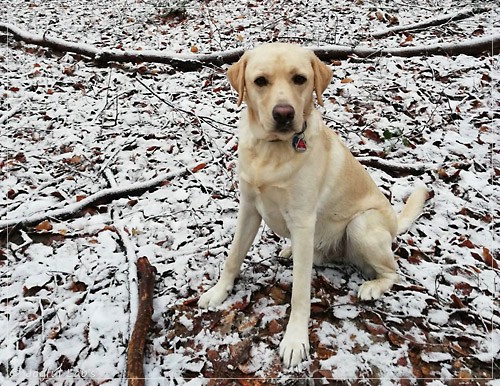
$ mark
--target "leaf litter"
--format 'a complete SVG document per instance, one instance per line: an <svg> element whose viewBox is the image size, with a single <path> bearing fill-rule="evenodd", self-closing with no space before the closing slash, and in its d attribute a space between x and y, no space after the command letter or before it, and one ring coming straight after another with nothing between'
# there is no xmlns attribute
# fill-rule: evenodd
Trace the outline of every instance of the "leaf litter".
<svg viewBox="0 0 500 386"><path fill-rule="evenodd" d="M278 381L298 385L312 379L350 384L416 384L419 378L434 384L498 384L500 341L498 227L498 83L498 57L482 56L347 59L333 61L334 79L325 94L324 118L359 158L374 157L390 164L425 165L419 174L368 167L373 177L398 210L414 185L423 183L433 190L423 216L394 245L402 281L377 302L361 303L355 296L363 277L351 267L327 266L314 268L310 327L311 357L297 369L284 370L276 352L290 311L291 265L276 256L284 243L263 225L232 293L219 310L203 311L196 306L197 297L217 280L235 227L238 204L236 131L238 108L225 76L226 67L208 66L195 73L181 73L159 64L96 66L82 57L25 45L2 38L0 57L2 94L0 104L6 118L0 125L1 144L1 220L17 219L67 207L103 190L130 185L184 168L189 169L144 192L95 203L66 218L46 218L32 225L3 229L0 259L2 293L0 300L0 377L3 385L36 384L59 385L121 384L126 375L126 349L137 309L135 258L146 255L158 271L152 328L146 355L147 384L267 384ZM431 2L403 1L384 6L374 2L248 2L244 3L117 1L104 5L97 2L28 2L13 0L0 11L3 18L38 33L43 32L73 41L114 48L167 50L180 53L221 51L277 40L294 41L309 45L342 44L392 47L454 41L499 31L494 2L483 2L493 10L445 25L374 39L369 34L400 24L417 23L440 12L459 12L470 5L445 1L436 9Z"/></svg>

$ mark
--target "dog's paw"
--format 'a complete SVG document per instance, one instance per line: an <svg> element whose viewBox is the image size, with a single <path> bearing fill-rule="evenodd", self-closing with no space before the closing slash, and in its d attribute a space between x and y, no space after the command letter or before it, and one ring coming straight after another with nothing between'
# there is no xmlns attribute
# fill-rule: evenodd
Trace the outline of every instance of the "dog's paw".
<svg viewBox="0 0 500 386"><path fill-rule="evenodd" d="M305 332L298 332L297 330L288 328L283 339L280 344L280 355L285 367L294 367L303 361L308 358L309 350L309 344L308 331L306 326Z"/></svg>
<svg viewBox="0 0 500 386"><path fill-rule="evenodd" d="M358 298L365 301L378 299L382 296L383 292L380 287L377 283L373 283L377 280L372 280L374 281L368 281L362 284L358 291Z"/></svg>
<svg viewBox="0 0 500 386"><path fill-rule="evenodd" d="M383 294L385 292L389 290L397 280L398 277L397 274L392 274L385 278L380 278L368 281L362 284L358 292L358 298L362 300L375 300L380 298Z"/></svg>
<svg viewBox="0 0 500 386"><path fill-rule="evenodd" d="M219 282L216 285L200 296L198 303L199 307L207 309L208 308L214 308L220 306L225 300L232 289L232 286L228 286L223 284Z"/></svg>
<svg viewBox="0 0 500 386"><path fill-rule="evenodd" d="M289 259L292 257L292 247L290 246L286 246L288 247L285 247L280 251L279 256L280 258Z"/></svg>

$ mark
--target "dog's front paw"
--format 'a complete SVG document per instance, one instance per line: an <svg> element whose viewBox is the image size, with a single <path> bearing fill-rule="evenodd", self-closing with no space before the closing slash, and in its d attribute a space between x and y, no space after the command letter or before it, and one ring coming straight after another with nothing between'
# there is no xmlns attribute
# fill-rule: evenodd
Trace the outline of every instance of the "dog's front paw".
<svg viewBox="0 0 500 386"><path fill-rule="evenodd" d="M199 297L198 304L201 308L214 308L220 306L225 300L232 289L233 288L220 282Z"/></svg>
<svg viewBox="0 0 500 386"><path fill-rule="evenodd" d="M307 326L304 331L297 331L297 329L287 328L285 335L280 345L280 355L284 363L285 367L293 367L297 365L307 358L309 353L309 340Z"/></svg>

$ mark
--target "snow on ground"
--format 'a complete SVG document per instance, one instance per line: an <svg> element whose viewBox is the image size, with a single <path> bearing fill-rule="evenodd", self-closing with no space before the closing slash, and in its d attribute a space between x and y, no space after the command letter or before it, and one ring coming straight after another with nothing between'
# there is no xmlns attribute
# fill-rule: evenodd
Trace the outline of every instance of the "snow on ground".
<svg viewBox="0 0 500 386"><path fill-rule="evenodd" d="M145 368L149 384L229 384L268 383L272 380L301 385L314 377L321 384L333 379L346 384L416 384L418 379L428 379L429 384L494 384L500 373L498 233L498 189L499 57L481 56L352 59L332 62L334 78L325 95L324 118L359 158L382 158L392 165L425 166L423 173L369 167L370 173L399 210L414 186L424 184L434 192L421 219L394 243L402 281L380 301L365 303L354 297L362 279L353 268L341 266L315 267L313 278L310 359L295 370L283 370L277 352L290 308L291 266L276 256L284 243L263 225L231 296L218 311L202 311L195 306L198 294L215 283L233 234L238 203L236 176L236 99L225 76L226 67L207 66L198 72L182 73L158 64L96 66L82 57L20 44L1 34L0 53L0 115L16 111L0 125L0 220L18 219L65 206L110 187L123 187L171 171L186 170L147 192L98 203L67 218L52 218L35 225L4 229L0 246L0 377L2 385L58 385L125 384L126 350L137 307L135 259L145 255L158 270L154 301L153 327L148 341ZM336 44L384 47L454 42L499 32L499 13L493 1L481 3L493 9L464 20L375 40L369 35L395 23L408 24L478 6L477 2L393 1L249 1L226 4L209 1L29 1L11 0L0 9L0 20L33 31L102 47L163 50L181 53L219 51L278 40L314 45Z"/></svg>

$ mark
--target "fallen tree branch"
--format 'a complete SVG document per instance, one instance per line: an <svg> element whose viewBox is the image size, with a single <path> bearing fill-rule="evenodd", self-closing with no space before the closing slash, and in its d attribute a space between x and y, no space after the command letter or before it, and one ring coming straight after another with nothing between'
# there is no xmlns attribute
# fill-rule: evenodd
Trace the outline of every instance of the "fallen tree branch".
<svg viewBox="0 0 500 386"><path fill-rule="evenodd" d="M143 362L144 362L144 353L147 335L152 321L153 307L153 295L155 280L156 269L151 265L146 257L142 257L137 260L137 266L139 281L139 305L136 320L133 331L128 344L127 369L128 385L133 386L143 386L145 382Z"/></svg>
<svg viewBox="0 0 500 386"><path fill-rule="evenodd" d="M404 25L400 25L389 28L376 32L375 32L370 35L375 38L380 38L392 34L399 32L406 31L411 31L424 29L430 27L439 26L449 22L454 21L465 19L474 15L487 12L491 10L490 8L475 8L470 10L464 11L449 15L444 15L434 18L426 19L425 21L418 23Z"/></svg>
<svg viewBox="0 0 500 386"><path fill-rule="evenodd" d="M92 205L101 204L106 203L118 198L124 197L128 195L138 195L161 184L163 182L171 179L189 174L194 168L203 163L208 163L201 160L194 165L176 170L168 173L163 173L148 181L138 182L125 186L120 186L113 188L109 188L98 191L98 192L88 196L80 201L67 205L61 208L44 211L40 211L32 215L19 218L0 220L0 230L17 226L26 226L38 223L49 218L54 218L63 219L75 214L84 209Z"/></svg>
<svg viewBox="0 0 500 386"><path fill-rule="evenodd" d="M435 168L433 165L423 164L409 165L411 164L388 161L378 157L355 157L361 164L381 170L394 177L405 175L414 175L416 176L424 174L428 170L432 170Z"/></svg>
<svg viewBox="0 0 500 386"><path fill-rule="evenodd" d="M87 44L70 42L51 36L47 33L42 35L30 33L10 23L0 23L0 30L12 34L14 39L64 52L73 52L91 58L101 65L111 62L128 62L132 63L151 62L168 64L181 71L194 71L200 69L203 65L212 64L220 65L234 63L244 53L244 48L205 54L171 54L162 51L148 50L124 50L104 48L100 48ZM337 45L313 48L311 49L323 60L344 59L350 56L366 57L377 56L385 56L389 55L406 57L428 55L478 55L484 52L495 54L500 51L500 34L472 39L458 43L446 43L423 46L390 48L352 47Z"/></svg>
<svg viewBox="0 0 500 386"><path fill-rule="evenodd" d="M192 54L177 54L173 55L163 51L147 50L124 50L105 48L99 48L88 44L71 42L56 37L50 36L47 32L42 35L31 33L9 23L0 23L0 30L10 33L15 40L22 41L26 43L50 48L62 52L71 52L85 56L94 60L99 64L103 65L109 62L127 62L132 63L151 62L168 64L179 70L186 71L194 71L199 69L205 64L218 64L231 63L237 61L244 51L243 48L225 52L216 52L209 54L198 55Z"/></svg>
<svg viewBox="0 0 500 386"><path fill-rule="evenodd" d="M457 43L439 43L422 46L404 47L377 49L369 47L348 47L335 45L313 48L313 50L320 59L326 61L336 58L341 59L345 57L354 56L365 58L379 56L393 56L402 57L425 56L437 55L442 56L453 56L461 54L473 56L488 53L494 55L500 52L500 34L471 39Z"/></svg>

